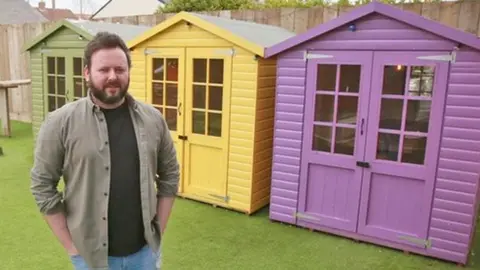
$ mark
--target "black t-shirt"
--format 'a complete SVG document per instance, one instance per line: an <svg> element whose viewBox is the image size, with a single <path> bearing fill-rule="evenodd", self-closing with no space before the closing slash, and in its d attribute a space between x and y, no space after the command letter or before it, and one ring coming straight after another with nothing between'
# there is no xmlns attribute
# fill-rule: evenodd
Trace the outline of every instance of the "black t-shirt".
<svg viewBox="0 0 480 270"><path fill-rule="evenodd" d="M142 217L140 191L140 175L139 154L133 125L128 108L128 103L124 102L121 106L115 109L102 109L105 115L108 128L108 132L111 162L111 172L110 193L108 211L109 251L109 256L127 256L140 250L146 243L144 235L144 228Z"/></svg>

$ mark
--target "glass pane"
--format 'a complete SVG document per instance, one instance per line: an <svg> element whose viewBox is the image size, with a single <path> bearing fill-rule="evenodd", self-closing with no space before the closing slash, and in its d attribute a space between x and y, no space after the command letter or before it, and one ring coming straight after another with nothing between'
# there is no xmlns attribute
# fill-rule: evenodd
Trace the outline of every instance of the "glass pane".
<svg viewBox="0 0 480 270"><path fill-rule="evenodd" d="M56 108L56 100L55 96L48 96L48 111L51 112L55 110Z"/></svg>
<svg viewBox="0 0 480 270"><path fill-rule="evenodd" d="M178 88L177 84L166 83L166 105L169 106L177 106L177 102L178 98L177 99Z"/></svg>
<svg viewBox="0 0 480 270"><path fill-rule="evenodd" d="M77 97L83 97L83 88L82 90L83 84L83 79L81 78L75 78L73 79L74 83L74 96Z"/></svg>
<svg viewBox="0 0 480 270"><path fill-rule="evenodd" d="M317 151L330 152L331 148L331 139L332 135L331 134L332 128L328 126L324 126L314 125L313 134L313 141L312 150Z"/></svg>
<svg viewBox="0 0 480 270"><path fill-rule="evenodd" d="M215 136L219 137L221 136L222 126L222 115L219 113L209 113L208 116L208 135L211 136Z"/></svg>
<svg viewBox="0 0 480 270"><path fill-rule="evenodd" d="M335 91L337 66L336 65L328 64L320 64L318 65L317 66L317 73L316 90L329 91Z"/></svg>
<svg viewBox="0 0 480 270"><path fill-rule="evenodd" d="M162 81L164 80L164 59L162 58L156 58L152 59L152 76L153 80Z"/></svg>
<svg viewBox="0 0 480 270"><path fill-rule="evenodd" d="M166 62L167 67L166 76L166 80L169 81L178 81L178 59L167 59Z"/></svg>
<svg viewBox="0 0 480 270"><path fill-rule="evenodd" d="M425 154L427 139L426 137L407 136L407 134L404 138L402 153L402 157L401 162L406 163L420 164L424 164Z"/></svg>
<svg viewBox="0 0 480 270"><path fill-rule="evenodd" d="M378 134L377 149L377 153L376 158L379 159L386 160L397 161L399 144L399 135L395 134L381 133Z"/></svg>
<svg viewBox="0 0 480 270"><path fill-rule="evenodd" d="M422 132L427 133L428 131L429 120L431 105L431 101L409 100L408 99L407 108L406 125L405 130L409 131Z"/></svg>
<svg viewBox="0 0 480 270"><path fill-rule="evenodd" d="M381 102L381 107L380 116L379 127L383 129L388 129L399 130L401 129L401 125L403 106L403 100L391 99L387 99L383 98Z"/></svg>
<svg viewBox="0 0 480 270"><path fill-rule="evenodd" d="M353 128L345 128L338 127L336 128L335 141L334 152L339 154L352 155L354 154L355 136L355 129Z"/></svg>
<svg viewBox="0 0 480 270"><path fill-rule="evenodd" d="M59 97L61 96L57 97L57 108L59 108L63 106L64 104L65 106L65 97Z"/></svg>
<svg viewBox="0 0 480 270"><path fill-rule="evenodd" d="M220 111L222 110L223 90L222 92L223 88L221 87L213 86L209 86L209 104L208 106L209 110L216 110Z"/></svg>
<svg viewBox="0 0 480 270"><path fill-rule="evenodd" d="M324 95L318 94L317 93L315 102L314 121L332 122L333 121L334 105L334 96L332 95Z"/></svg>
<svg viewBox="0 0 480 270"><path fill-rule="evenodd" d="M205 109L206 105L206 91L205 86L199 85L194 85L193 88L194 91L193 96L193 106L194 108Z"/></svg>
<svg viewBox="0 0 480 270"><path fill-rule="evenodd" d="M73 64L74 74L76 76L81 76L83 72L82 59L83 58L77 58L76 56L73 60Z"/></svg>
<svg viewBox="0 0 480 270"><path fill-rule="evenodd" d="M57 73L55 71L55 58L53 57L47 57L47 66L48 74L53 74Z"/></svg>
<svg viewBox="0 0 480 270"><path fill-rule="evenodd" d="M198 134L205 134L205 112L195 111L193 111L192 114L192 132Z"/></svg>
<svg viewBox="0 0 480 270"><path fill-rule="evenodd" d="M223 84L224 67L223 59L210 59L209 76L209 82L212 83Z"/></svg>
<svg viewBox="0 0 480 270"><path fill-rule="evenodd" d="M337 118L337 123L356 124L357 106L358 97L346 96L340 96L338 97Z"/></svg>
<svg viewBox="0 0 480 270"><path fill-rule="evenodd" d="M399 65L395 66L384 66L383 87L382 94L397 95L404 95L405 90L406 76L406 66Z"/></svg>
<svg viewBox="0 0 480 270"><path fill-rule="evenodd" d="M417 96L432 97L434 78L435 67L425 66L411 66L411 72L409 84L409 96Z"/></svg>
<svg viewBox="0 0 480 270"><path fill-rule="evenodd" d="M154 106L163 116L165 115L164 110L164 108L162 108L164 107Z"/></svg>
<svg viewBox="0 0 480 270"><path fill-rule="evenodd" d="M177 110L175 109L166 108L165 111L165 117L169 130L174 131L178 130L177 129Z"/></svg>
<svg viewBox="0 0 480 270"><path fill-rule="evenodd" d="M360 82L361 66L359 65L341 65L340 70L340 74L339 91L342 92L353 92L357 93L359 92Z"/></svg>
<svg viewBox="0 0 480 270"><path fill-rule="evenodd" d="M65 58L63 57L58 57L57 60L57 74L59 74L64 75L65 73Z"/></svg>
<svg viewBox="0 0 480 270"><path fill-rule="evenodd" d="M207 64L207 60L205 59L194 59L193 62L193 77L194 75L193 81L196 82L201 82L205 83L206 81Z"/></svg>
<svg viewBox="0 0 480 270"><path fill-rule="evenodd" d="M164 96L163 82L157 83L158 82L153 82L152 85L152 103L154 104L161 105L165 104L163 102L163 94Z"/></svg>
<svg viewBox="0 0 480 270"><path fill-rule="evenodd" d="M65 95L66 89L66 84L65 77L57 77L57 94L60 95Z"/></svg>
<svg viewBox="0 0 480 270"><path fill-rule="evenodd" d="M56 80L55 76L48 76L47 82L48 84L48 93L51 94L56 94L56 85L55 78Z"/></svg>

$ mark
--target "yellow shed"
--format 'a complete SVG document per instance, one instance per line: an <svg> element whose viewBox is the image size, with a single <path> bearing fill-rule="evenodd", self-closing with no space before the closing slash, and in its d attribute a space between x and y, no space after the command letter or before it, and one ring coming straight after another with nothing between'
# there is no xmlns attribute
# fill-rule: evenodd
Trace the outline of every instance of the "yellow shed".
<svg viewBox="0 0 480 270"><path fill-rule="evenodd" d="M131 84L130 91L137 98L153 105L160 110L167 120L178 154L178 159L181 165L181 184L178 191L179 196L200 201L250 214L267 205L270 199L270 186L272 157L275 89L276 79L276 59L262 59L266 48L293 36L293 33L279 27L193 13L180 12L142 34L128 43L132 56Z"/></svg>

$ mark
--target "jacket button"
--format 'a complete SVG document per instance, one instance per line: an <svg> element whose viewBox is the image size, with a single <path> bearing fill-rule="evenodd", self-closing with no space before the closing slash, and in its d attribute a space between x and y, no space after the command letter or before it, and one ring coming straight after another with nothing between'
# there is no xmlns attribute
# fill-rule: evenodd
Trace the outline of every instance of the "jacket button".
<svg viewBox="0 0 480 270"><path fill-rule="evenodd" d="M104 167L106 168L104 169L109 170L109 167L107 166Z"/></svg>

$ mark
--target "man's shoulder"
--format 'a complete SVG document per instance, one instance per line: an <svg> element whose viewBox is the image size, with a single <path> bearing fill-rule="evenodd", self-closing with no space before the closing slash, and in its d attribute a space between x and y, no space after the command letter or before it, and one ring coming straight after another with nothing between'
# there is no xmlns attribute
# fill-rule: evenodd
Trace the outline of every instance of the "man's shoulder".
<svg viewBox="0 0 480 270"><path fill-rule="evenodd" d="M80 113L84 110L78 110L83 107L84 107L86 101L84 97L75 101L69 102L64 105L61 107L51 112L49 112L45 119L45 120L49 122L58 124L62 124L76 113Z"/></svg>

